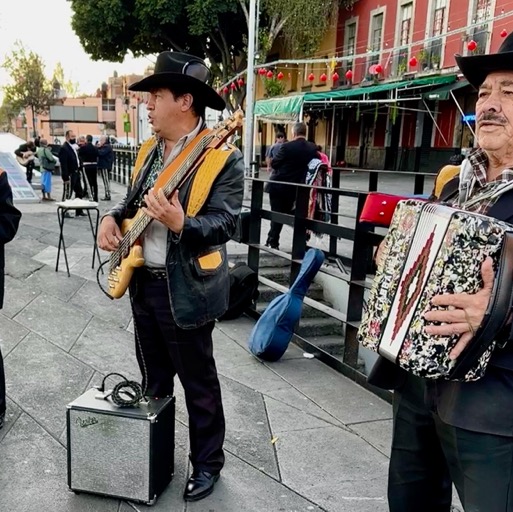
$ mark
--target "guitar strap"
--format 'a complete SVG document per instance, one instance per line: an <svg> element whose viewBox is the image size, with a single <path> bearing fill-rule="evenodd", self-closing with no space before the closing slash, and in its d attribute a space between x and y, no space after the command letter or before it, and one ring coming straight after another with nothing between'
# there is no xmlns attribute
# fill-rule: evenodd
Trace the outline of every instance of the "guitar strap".
<svg viewBox="0 0 513 512"><path fill-rule="evenodd" d="M206 153L201 164L194 175L186 212L187 216L194 217L199 212L207 199L213 184L215 180L223 168L230 155L234 152L236 148L229 144L224 144L222 148L209 149ZM148 162L147 159L155 147L157 140L153 137L143 143L138 153L131 179L134 184L140 172Z"/></svg>

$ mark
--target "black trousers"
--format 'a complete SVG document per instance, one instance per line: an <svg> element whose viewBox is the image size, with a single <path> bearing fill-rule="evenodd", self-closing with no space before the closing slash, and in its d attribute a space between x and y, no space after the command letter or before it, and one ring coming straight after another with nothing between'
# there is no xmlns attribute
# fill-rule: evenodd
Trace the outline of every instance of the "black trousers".
<svg viewBox="0 0 513 512"><path fill-rule="evenodd" d="M214 474L219 473L224 464L223 444L225 435L225 423L220 386L213 354L212 332L214 327L214 321L195 329L185 330L178 327L172 316L166 279L153 279L144 268L137 270L130 288L136 335L137 357L148 396L162 397L172 395L174 388L174 376L177 374L184 389L189 418L190 458L195 470L205 470Z"/></svg>
<svg viewBox="0 0 513 512"><path fill-rule="evenodd" d="M34 161L33 160L29 160L31 161L28 161L25 167L26 167L26 178L29 184L31 184L33 176L33 171L35 167Z"/></svg>
<svg viewBox="0 0 513 512"><path fill-rule="evenodd" d="M475 432L446 424L435 414L435 419L437 430L449 467L452 478L465 512L508 512L513 511L513 437Z"/></svg>
<svg viewBox="0 0 513 512"><path fill-rule="evenodd" d="M89 189L91 193L91 199L96 202L98 202L98 192L97 169L97 165L84 165L84 169L86 176L87 181L89 185Z"/></svg>
<svg viewBox="0 0 513 512"><path fill-rule="evenodd" d="M5 378L3 358L0 350L0 416L6 412L6 391Z"/></svg>
<svg viewBox="0 0 513 512"><path fill-rule="evenodd" d="M273 186L269 193L270 206L272 211L281 213L292 214L294 210L294 206L296 194L296 191L294 187L279 187ZM280 235L283 225L282 223L272 222L268 234L266 244L274 248L278 248Z"/></svg>
<svg viewBox="0 0 513 512"><path fill-rule="evenodd" d="M405 383L399 390L395 391L393 407L394 415L392 449L389 469L388 496L390 512L449 512L451 508L452 492L452 485L448 467L437 432L437 428L434 416L425 401L425 385L422 379L409 375Z"/></svg>

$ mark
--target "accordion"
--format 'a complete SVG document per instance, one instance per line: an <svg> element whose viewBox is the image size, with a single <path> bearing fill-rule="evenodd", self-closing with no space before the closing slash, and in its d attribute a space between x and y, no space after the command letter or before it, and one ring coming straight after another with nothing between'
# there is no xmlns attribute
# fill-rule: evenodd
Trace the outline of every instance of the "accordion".
<svg viewBox="0 0 513 512"><path fill-rule="evenodd" d="M513 263L513 226L486 216L456 209L448 206L414 200L398 202L387 236L384 241L384 248L368 300L368 305L358 332L358 341L364 346L380 354L409 372L423 378L473 381L482 377L496 344L496 336L505 325L512 301ZM449 354L461 335L443 336L428 336L424 329L428 323L424 318L423 313L434 308L430 302L434 295L450 293L475 293L482 288L481 264L488 255L494 262L495 279L492 295L485 317L470 343L456 360L449 359Z"/></svg>

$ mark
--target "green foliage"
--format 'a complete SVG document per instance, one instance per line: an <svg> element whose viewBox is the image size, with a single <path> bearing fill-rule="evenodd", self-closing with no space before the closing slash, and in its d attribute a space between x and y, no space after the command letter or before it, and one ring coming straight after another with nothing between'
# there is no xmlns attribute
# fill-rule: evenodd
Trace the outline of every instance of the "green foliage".
<svg viewBox="0 0 513 512"><path fill-rule="evenodd" d="M50 105L53 103L52 88L50 81L46 79L44 72L44 64L40 56L32 51L28 52L19 41L9 56L7 56L5 61L2 65L7 71L13 83L3 86L4 94L4 104L9 104L11 109L20 111L25 108L30 108L33 114L41 114L47 112Z"/></svg>
<svg viewBox="0 0 513 512"><path fill-rule="evenodd" d="M0 131L8 132L12 132L12 126L13 120L20 114L20 110L8 102L4 99L3 103L0 107Z"/></svg>
<svg viewBox="0 0 513 512"><path fill-rule="evenodd" d="M52 78L52 87L55 82L59 83L61 89L65 91L69 97L76 97L78 94L79 84L70 80L66 79L62 65L59 61L54 70Z"/></svg>
<svg viewBox="0 0 513 512"><path fill-rule="evenodd" d="M263 77L264 86L265 90L265 97L271 97L280 96L285 94L285 86L284 82L279 80L275 78L271 78Z"/></svg>

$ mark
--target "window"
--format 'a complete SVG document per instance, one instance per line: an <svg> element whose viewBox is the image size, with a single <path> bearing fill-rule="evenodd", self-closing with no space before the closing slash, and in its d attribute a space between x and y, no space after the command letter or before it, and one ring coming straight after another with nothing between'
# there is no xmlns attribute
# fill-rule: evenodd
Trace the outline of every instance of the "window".
<svg viewBox="0 0 513 512"><path fill-rule="evenodd" d="M472 20L472 24L478 23L479 25L473 27L471 31L471 37L477 44L477 48L472 53L473 55L486 53L487 47L490 37L490 26L488 20L492 18L491 0L474 0L474 15Z"/></svg>
<svg viewBox="0 0 513 512"><path fill-rule="evenodd" d="M64 123L62 122L50 121L49 125L50 131L50 136L64 136Z"/></svg>
<svg viewBox="0 0 513 512"><path fill-rule="evenodd" d="M102 99L102 110L105 111L115 111L116 109L116 100L114 99Z"/></svg>
<svg viewBox="0 0 513 512"><path fill-rule="evenodd" d="M383 23L384 16L383 12L381 12L372 16L370 40L370 52L380 52L381 50ZM372 66L371 65L379 63L380 57L380 53L370 56L368 63L368 67Z"/></svg>
<svg viewBox="0 0 513 512"><path fill-rule="evenodd" d="M356 35L357 29L356 20L346 24L345 33L344 56L354 56L356 49ZM345 61L344 68L346 69L353 69L354 63L353 59L349 59Z"/></svg>
<svg viewBox="0 0 513 512"><path fill-rule="evenodd" d="M398 49L398 53L395 62L396 75L401 76L407 71L407 63L409 52L408 46L411 41L412 15L413 15L413 4L412 2L401 5L400 18Z"/></svg>
<svg viewBox="0 0 513 512"><path fill-rule="evenodd" d="M446 19L447 0L434 0L433 7L432 24L431 37L434 37L429 44L429 51L426 55L426 61L421 64L429 68L439 68L442 57L443 40L442 35L444 32L444 26Z"/></svg>

